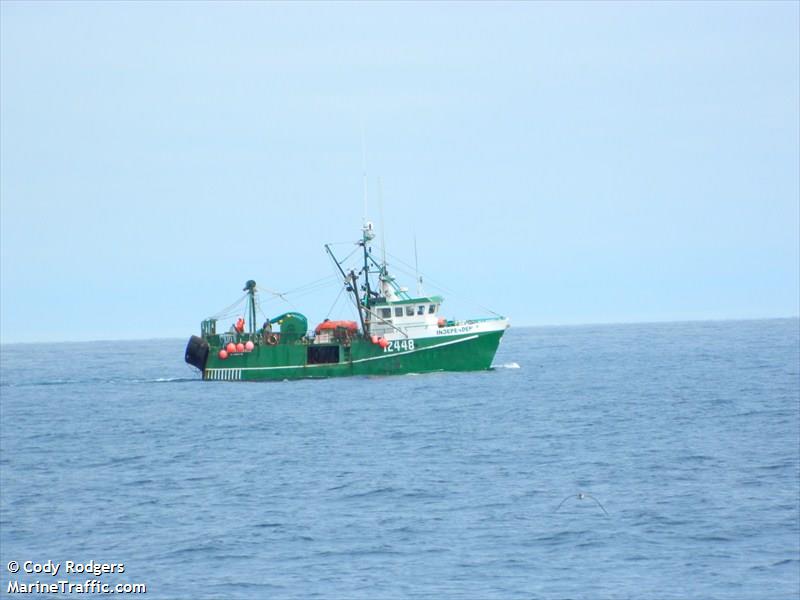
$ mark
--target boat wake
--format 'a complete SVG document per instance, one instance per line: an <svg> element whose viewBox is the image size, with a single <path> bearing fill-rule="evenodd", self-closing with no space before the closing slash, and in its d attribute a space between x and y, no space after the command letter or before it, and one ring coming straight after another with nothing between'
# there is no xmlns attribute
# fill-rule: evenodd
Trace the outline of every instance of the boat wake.
<svg viewBox="0 0 800 600"><path fill-rule="evenodd" d="M163 377L154 379L126 378L114 378L60 379L41 381L7 382L0 382L0 387L25 387L79 385L92 384L142 384L165 383L181 383L198 381L202 381L198 378L174 377Z"/></svg>
<svg viewBox="0 0 800 600"><path fill-rule="evenodd" d="M492 365L492 369L519 369L521 368L519 364L515 362L508 362L510 363L506 363L498 365Z"/></svg>

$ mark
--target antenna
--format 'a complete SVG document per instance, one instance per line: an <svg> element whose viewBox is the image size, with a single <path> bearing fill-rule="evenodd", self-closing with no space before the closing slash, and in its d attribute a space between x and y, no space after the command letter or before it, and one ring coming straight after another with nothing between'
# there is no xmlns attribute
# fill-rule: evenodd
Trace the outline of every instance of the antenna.
<svg viewBox="0 0 800 600"><path fill-rule="evenodd" d="M362 123L361 131L362 153L362 167L363 189L364 212L363 217L364 224L366 224L368 216L368 182L367 177L366 154L366 149L365 132L363 122Z"/></svg>
<svg viewBox="0 0 800 600"><path fill-rule="evenodd" d="M417 295L421 297L422 295L422 277L419 273L418 264L417 241L416 234L414 234L414 247L415 267L415 271L417 282Z"/></svg>
<svg viewBox="0 0 800 600"><path fill-rule="evenodd" d="M385 232L383 205L382 183L379 176L377 182L378 186L379 208L381 235L382 265L385 271L386 263L386 255Z"/></svg>

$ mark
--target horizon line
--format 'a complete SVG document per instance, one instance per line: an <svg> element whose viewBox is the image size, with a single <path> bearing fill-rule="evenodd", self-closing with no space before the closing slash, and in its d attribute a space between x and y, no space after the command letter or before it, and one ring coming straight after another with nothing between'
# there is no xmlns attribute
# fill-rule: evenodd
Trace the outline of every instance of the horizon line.
<svg viewBox="0 0 800 600"><path fill-rule="evenodd" d="M792 315L788 316L768 317L718 318L692 319L662 320L622 321L603 321L580 323L524 324L518 325L511 325L511 329L580 327L605 326L654 325L693 323L738 322L784 320L800 320L800 315ZM7 341L0 340L0 346L21 345L29 345L46 343L65 344L124 342L137 342L175 340L184 339L176 336L160 337L145 336L138 338L101 338L77 340L73 339L55 340Z"/></svg>

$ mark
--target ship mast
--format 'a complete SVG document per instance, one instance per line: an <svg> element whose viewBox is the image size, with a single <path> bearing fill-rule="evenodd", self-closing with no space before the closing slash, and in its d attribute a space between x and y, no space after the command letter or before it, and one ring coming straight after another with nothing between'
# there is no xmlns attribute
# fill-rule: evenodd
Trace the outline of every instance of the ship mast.
<svg viewBox="0 0 800 600"><path fill-rule="evenodd" d="M370 260L374 260L371 256L371 250L367 244L375 238L375 234L372 223L367 221L362 229L362 239L358 244L362 246L364 263L363 271L365 280L364 290L366 294L365 306L369 309L371 296L371 290L369 278L369 266Z"/></svg>
<svg viewBox="0 0 800 600"><path fill-rule="evenodd" d="M390 295L384 291L387 285L394 288L394 293L398 293L403 297L407 297L402 288L397 287L393 280L388 274L385 261L381 264L372 256L369 244L376 236L373 225L370 221L365 221L362 230L362 237L356 244L362 248L363 258L363 266L358 274L353 269L347 274L327 243L325 248L342 277L348 291L353 293L356 306L364 335L369 336L372 317L373 294L384 296ZM379 282L378 292L373 292L370 277L370 273L377 273ZM363 272L364 282L360 287L363 295L359 295L359 279ZM371 270L371 266L378 270Z"/></svg>
<svg viewBox="0 0 800 600"><path fill-rule="evenodd" d="M256 282L253 280L248 280L243 291L248 292L248 316L250 322L249 333L255 334L256 328L256 308L255 304Z"/></svg>
<svg viewBox="0 0 800 600"><path fill-rule="evenodd" d="M357 277L352 269L349 274L346 274L327 243L324 246L343 278L343 279L348 291L352 291L362 329L364 335L366 338L369 334L367 329L368 321L365 321L361 301L359 297L358 290Z"/></svg>

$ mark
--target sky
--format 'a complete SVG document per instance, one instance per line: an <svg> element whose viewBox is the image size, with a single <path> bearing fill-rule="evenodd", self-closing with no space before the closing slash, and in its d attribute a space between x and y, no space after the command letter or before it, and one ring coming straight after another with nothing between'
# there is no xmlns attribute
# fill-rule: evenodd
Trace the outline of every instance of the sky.
<svg viewBox="0 0 800 600"><path fill-rule="evenodd" d="M427 293L446 288L444 314L458 319L486 315L483 306L511 318L512 326L797 316L800 311L800 4L795 2L555 3L240 3L0 2L0 342L186 337L199 331L199 322L240 298L246 279L258 281L266 314L298 310L314 322L353 315L343 303L336 304L339 282L287 303L264 290L286 292L335 273L322 244L357 240L364 215L363 184L366 163L368 216L385 236L390 268L413 291L415 278L394 268L414 263L414 239Z"/></svg>

